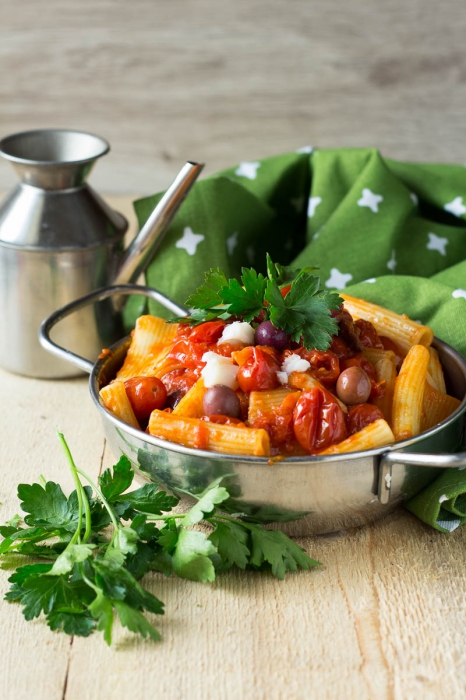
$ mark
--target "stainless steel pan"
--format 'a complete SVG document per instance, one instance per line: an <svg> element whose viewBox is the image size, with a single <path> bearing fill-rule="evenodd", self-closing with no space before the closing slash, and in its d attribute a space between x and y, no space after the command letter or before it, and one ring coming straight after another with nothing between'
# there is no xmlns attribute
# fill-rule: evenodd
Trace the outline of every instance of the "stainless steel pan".
<svg viewBox="0 0 466 700"><path fill-rule="evenodd" d="M116 294L139 294L155 300L177 315L184 315L187 311L156 290L137 285L120 285L97 290L61 308L46 319L40 329L40 342L48 351L90 373L90 393L102 419L104 432L115 458L125 454L144 478L161 484L181 496L201 493L213 482L221 479L231 496L226 505L229 511L255 522L280 523L280 528L292 535L319 534L367 524L394 510L406 498L413 496L434 479L445 468L466 468L466 452L457 452L462 442L466 404L466 360L450 346L438 339L434 341L445 372L448 392L462 401L458 409L449 417L434 428L414 438L376 449L339 455L296 457L274 462L266 458L224 455L188 448L153 437L120 421L101 404L98 391L113 378L123 362L130 343L129 336L110 347L111 352L94 363L68 351L50 340L50 331L55 324L78 309Z"/></svg>

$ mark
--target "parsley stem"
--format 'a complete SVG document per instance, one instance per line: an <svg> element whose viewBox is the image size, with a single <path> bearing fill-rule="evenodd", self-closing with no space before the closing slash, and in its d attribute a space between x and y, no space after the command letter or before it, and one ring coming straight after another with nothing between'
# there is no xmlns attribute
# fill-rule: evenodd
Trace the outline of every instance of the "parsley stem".
<svg viewBox="0 0 466 700"><path fill-rule="evenodd" d="M205 518L208 522L213 523L217 520L221 520L231 522L252 531L258 527L263 527L258 524L249 524L246 522L235 519L227 516L215 514L214 516Z"/></svg>
<svg viewBox="0 0 466 700"><path fill-rule="evenodd" d="M76 489L78 504L78 523L77 528L68 546L72 545L76 542L81 543L81 531L83 515L83 488L77 473L77 468L75 464L69 448L64 436L61 432L58 432L58 436L68 461L73 479L76 485Z"/></svg>
<svg viewBox="0 0 466 700"><path fill-rule="evenodd" d="M76 468L77 472L86 479L97 494L102 502L108 513L116 530L119 528L119 524L112 509L109 504L107 500L100 489L90 477L87 473L80 469Z"/></svg>
<svg viewBox="0 0 466 700"><path fill-rule="evenodd" d="M146 513L141 511L141 514L146 515L147 520L152 520L156 521L161 520L180 519L185 518L187 514L179 514L161 515L157 515L150 513Z"/></svg>

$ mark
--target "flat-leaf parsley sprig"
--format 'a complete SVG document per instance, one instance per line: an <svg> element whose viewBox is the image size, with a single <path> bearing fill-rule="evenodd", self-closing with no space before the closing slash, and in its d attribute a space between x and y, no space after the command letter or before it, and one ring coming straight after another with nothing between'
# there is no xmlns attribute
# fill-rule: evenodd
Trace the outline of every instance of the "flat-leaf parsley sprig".
<svg viewBox="0 0 466 700"><path fill-rule="evenodd" d="M326 350L330 346L332 334L338 334L338 323L330 311L338 309L343 300L337 294L320 288L320 279L312 274L314 268L306 268L299 270L273 263L267 254L267 277L251 268L241 268L241 283L236 279L228 279L220 269L212 269L205 274L205 282L188 299L186 303L191 310L189 318L174 319L175 321L189 323L193 325L218 318L225 320L234 317L250 322L258 318L271 321L275 327L283 329L295 342L301 342L308 349Z"/></svg>
<svg viewBox="0 0 466 700"><path fill-rule="evenodd" d="M23 525L19 515L0 528L0 556L7 557L11 554L34 557L34 563L18 567L9 579L11 585L5 600L21 602L26 620L31 620L43 613L50 628L74 635L87 636L97 629L103 632L105 641L110 645L115 615L130 631L155 640L160 640L160 634L145 613L164 614L164 604L138 582L148 571L153 570L195 581L212 582L218 573L235 566L241 569L267 570L282 580L287 572L319 565L281 531L264 530L260 525L237 521L221 510L221 504L230 497L227 490L218 479L204 493L197 496L195 504L185 515L171 512L179 501L151 482L129 492L135 473L128 458L123 455L112 470L106 469L96 483L75 464L63 435L59 434L76 487L67 498L59 485L51 481L17 486L20 506L25 515ZM212 530L210 535L193 528L201 522L208 524ZM91 485L83 486L80 476Z"/></svg>

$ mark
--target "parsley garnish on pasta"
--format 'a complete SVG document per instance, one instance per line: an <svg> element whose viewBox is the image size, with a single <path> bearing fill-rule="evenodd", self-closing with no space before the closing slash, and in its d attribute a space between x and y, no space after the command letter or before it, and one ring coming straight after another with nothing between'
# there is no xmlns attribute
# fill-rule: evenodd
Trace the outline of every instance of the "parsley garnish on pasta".
<svg viewBox="0 0 466 700"><path fill-rule="evenodd" d="M191 310L190 318L175 320L195 325L218 318L224 320L234 317L249 322L256 320L270 320L275 327L283 329L295 342L301 342L308 349L326 350L330 345L332 336L338 333L338 322L330 313L342 304L342 299L335 293L322 289L320 285L320 279L312 274L313 268L305 268L298 271L288 266L282 266L273 262L267 254L267 277L251 268L241 268L241 282L235 279L228 280L220 269L211 269L205 275L205 281L186 302Z"/></svg>

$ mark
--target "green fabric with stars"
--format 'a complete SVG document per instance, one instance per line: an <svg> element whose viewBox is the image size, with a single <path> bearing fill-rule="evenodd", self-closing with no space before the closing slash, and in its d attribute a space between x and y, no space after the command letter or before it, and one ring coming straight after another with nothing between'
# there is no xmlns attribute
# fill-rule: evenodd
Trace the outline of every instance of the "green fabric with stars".
<svg viewBox="0 0 466 700"><path fill-rule="evenodd" d="M388 307L431 326L436 334L466 357L466 168L462 166L403 163L383 158L376 149L335 149L325 150L304 148L299 151L253 162L246 162L196 183L174 220L146 274L147 282L182 304L193 290L202 283L206 269L220 267L228 277L238 276L243 265L265 272L265 251L281 264L318 265L322 286L338 289ZM407 503L407 507L420 518L440 531L450 532L466 520L466 471L451 469L444 472L426 489ZM160 198L161 194L136 201L134 205L141 226ZM141 298L132 298L126 310L126 322L130 325L143 310ZM149 301L150 312L167 317L167 311Z"/></svg>

